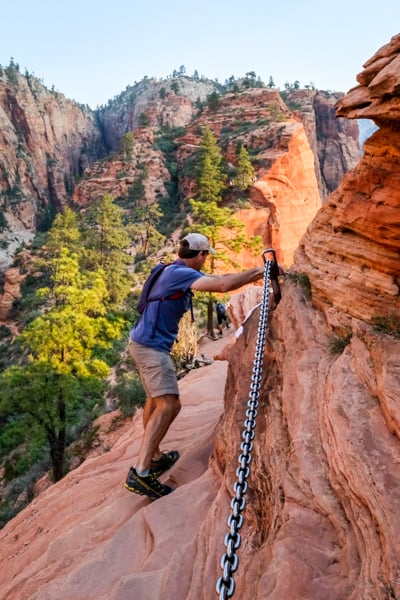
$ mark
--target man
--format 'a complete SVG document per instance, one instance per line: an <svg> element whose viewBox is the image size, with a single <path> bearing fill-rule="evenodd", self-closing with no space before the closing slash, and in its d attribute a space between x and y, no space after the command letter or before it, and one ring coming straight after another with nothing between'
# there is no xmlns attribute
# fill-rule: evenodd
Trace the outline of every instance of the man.
<svg viewBox="0 0 400 600"><path fill-rule="evenodd" d="M215 250L210 247L208 239L199 233L190 233L181 240L178 255L179 259L165 268L154 284L149 295L149 300L138 322L131 332L129 343L129 351L137 366L147 397L143 415L144 432L135 467L131 467L124 486L130 491L153 498L158 498L172 492L174 488L161 484L158 477L172 466L179 458L178 450L162 454L159 445L181 408L176 373L170 354L172 346L177 336L179 322L184 313L191 307L192 291L211 292L228 292L261 279L264 274L264 265L238 273L232 273L221 275L208 275L200 272L209 253L216 254Z"/></svg>

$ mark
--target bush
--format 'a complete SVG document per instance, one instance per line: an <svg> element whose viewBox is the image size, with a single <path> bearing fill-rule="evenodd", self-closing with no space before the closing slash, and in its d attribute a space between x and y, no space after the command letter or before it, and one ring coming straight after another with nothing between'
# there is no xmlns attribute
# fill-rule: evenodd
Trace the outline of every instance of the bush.
<svg viewBox="0 0 400 600"><path fill-rule="evenodd" d="M191 363L196 355L198 350L198 342L197 344L198 334L196 324L191 321L191 315L189 310L183 317L180 322L178 335L177 339L172 348L171 355L175 365L178 368L187 363Z"/></svg>
<svg viewBox="0 0 400 600"><path fill-rule="evenodd" d="M342 354L346 346L350 343L352 335L351 333L343 336L334 335L330 338L328 343L329 349L331 354L337 355L338 354Z"/></svg>
<svg viewBox="0 0 400 600"><path fill-rule="evenodd" d="M376 316L372 320L373 327L375 331L398 338L400 338L400 318L393 315L388 317L384 317Z"/></svg>
<svg viewBox="0 0 400 600"><path fill-rule="evenodd" d="M133 415L135 411L138 407L144 406L146 399L146 394L138 374L124 373L120 380L112 390L113 396L117 399L121 412L124 417Z"/></svg>
<svg viewBox="0 0 400 600"><path fill-rule="evenodd" d="M301 273L287 273L288 278L300 285L302 289L305 299L312 299L312 292L311 283L309 278L307 274Z"/></svg>

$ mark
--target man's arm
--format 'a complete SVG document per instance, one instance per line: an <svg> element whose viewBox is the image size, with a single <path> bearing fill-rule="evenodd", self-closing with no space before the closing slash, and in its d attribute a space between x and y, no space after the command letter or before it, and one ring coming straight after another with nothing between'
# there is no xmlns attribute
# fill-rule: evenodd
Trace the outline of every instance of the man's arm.
<svg viewBox="0 0 400 600"><path fill-rule="evenodd" d="M193 282L190 287L194 290L206 292L228 292L239 288L247 284L257 281L263 277L265 268L263 266L257 267L238 273L232 273L220 275L206 275Z"/></svg>

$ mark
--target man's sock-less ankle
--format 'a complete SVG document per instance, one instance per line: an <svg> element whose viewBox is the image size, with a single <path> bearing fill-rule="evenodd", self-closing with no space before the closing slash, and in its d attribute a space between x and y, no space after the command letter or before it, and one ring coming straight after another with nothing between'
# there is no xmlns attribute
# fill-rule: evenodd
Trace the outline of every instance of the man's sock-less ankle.
<svg viewBox="0 0 400 600"><path fill-rule="evenodd" d="M147 470L140 471L136 470L137 475L141 477L145 477L149 475L150 473L150 469L145 469Z"/></svg>

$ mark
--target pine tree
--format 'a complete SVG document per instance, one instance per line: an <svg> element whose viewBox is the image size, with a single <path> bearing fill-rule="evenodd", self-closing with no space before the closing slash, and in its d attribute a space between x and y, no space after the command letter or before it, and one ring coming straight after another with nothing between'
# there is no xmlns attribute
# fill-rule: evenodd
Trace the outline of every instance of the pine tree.
<svg viewBox="0 0 400 600"><path fill-rule="evenodd" d="M250 160L249 154L243 144L240 148L238 156L237 170L236 175L233 180L234 185L243 191L247 189L251 184L253 180L255 174L255 170Z"/></svg>
<svg viewBox="0 0 400 600"><path fill-rule="evenodd" d="M0 380L0 413L32 425L44 433L48 442L54 479L58 480L64 475L64 457L69 427L78 422L85 410L89 411L95 401L99 401L101 383L110 371L107 363L99 357L99 348L107 349L120 335L125 322L115 317L111 323L106 316L107 289L102 271L82 272L76 255L64 249L52 261L52 285L39 291L49 309L27 326L21 336L22 345L27 357L26 364L10 367L2 373Z"/></svg>
<svg viewBox="0 0 400 600"><path fill-rule="evenodd" d="M115 205L110 194L105 194L102 199L90 205L83 218L83 222L85 257L83 261L84 268L89 269L103 268L105 279L110 295L109 301L113 304L120 304L130 289L131 284L128 274L127 267L132 260L126 252L131 243L129 232L123 221L123 211Z"/></svg>
<svg viewBox="0 0 400 600"><path fill-rule="evenodd" d="M129 131L123 135L120 141L120 148L126 160L130 161L132 159L132 155L135 144L133 132Z"/></svg>
<svg viewBox="0 0 400 600"><path fill-rule="evenodd" d="M225 177L222 167L222 153L211 130L206 127L203 133L198 160L196 199L191 199L190 203L193 209L193 225L192 229L207 236L212 246L218 250L218 257L210 255L210 270L212 274L215 270L216 262L231 263L227 250L237 251L245 246L249 247L260 244L259 237L248 241L243 231L245 225L234 216L234 211L228 207L221 206L223 198L222 193L225 187ZM213 323L213 314L214 298L213 294L207 294L207 332L210 337L215 337Z"/></svg>
<svg viewBox="0 0 400 600"><path fill-rule="evenodd" d="M54 219L52 227L49 232L46 247L46 257L53 257L56 255L64 248L68 248L71 252L75 251L78 252L81 247L81 233L80 229L81 225L81 220L79 215L68 207L66 207L63 212L58 214Z"/></svg>
<svg viewBox="0 0 400 600"><path fill-rule="evenodd" d="M222 167L222 162L223 156L216 139L212 131L209 127L205 127L203 132L198 159L197 178L197 198L202 201L206 202L211 201L220 202L222 199L222 193L225 187L225 177Z"/></svg>

